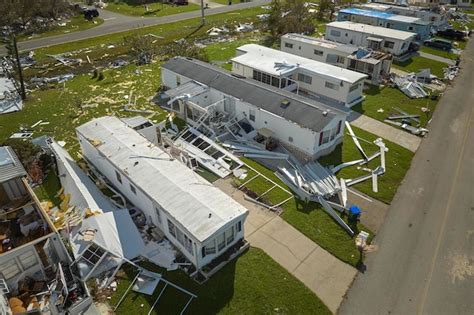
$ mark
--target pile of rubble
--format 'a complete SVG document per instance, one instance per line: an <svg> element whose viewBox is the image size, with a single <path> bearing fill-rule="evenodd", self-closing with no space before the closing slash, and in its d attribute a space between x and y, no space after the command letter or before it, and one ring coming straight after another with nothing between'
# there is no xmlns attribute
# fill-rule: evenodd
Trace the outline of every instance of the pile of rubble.
<svg viewBox="0 0 474 315"><path fill-rule="evenodd" d="M437 77L431 73L430 69L423 69L417 73L410 73L404 76L401 76L394 74L391 75L391 82L395 84L404 94L411 98L424 98L430 96L429 88L426 84L434 82L440 83Z"/></svg>

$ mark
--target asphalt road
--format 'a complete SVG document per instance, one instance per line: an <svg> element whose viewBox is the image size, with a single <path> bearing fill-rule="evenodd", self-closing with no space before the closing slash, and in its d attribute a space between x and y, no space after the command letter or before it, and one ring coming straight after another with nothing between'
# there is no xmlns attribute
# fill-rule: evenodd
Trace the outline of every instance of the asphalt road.
<svg viewBox="0 0 474 315"><path fill-rule="evenodd" d="M474 314L474 120L473 112L474 104L474 40L471 40L463 54L462 69L460 76L454 80L454 87L448 89L440 101L431 123L429 136L423 140L405 180L399 189L390 208L385 222L375 242L379 247L378 251L368 254L365 272L359 274L339 310L339 314L441 314L445 315L458 314Z"/></svg>
<svg viewBox="0 0 474 315"><path fill-rule="evenodd" d="M101 17L104 19L104 23L96 27L82 31L36 39L25 41L18 44L20 51L30 50L80 40L115 33L148 26L164 24L199 17L202 15L200 10L160 17L138 17L126 16L101 9ZM240 9L256 7L268 4L271 0L258 0L249 2L240 3L229 6L224 6L205 10L205 16L213 15L233 11ZM0 56L5 52L3 45L0 49Z"/></svg>

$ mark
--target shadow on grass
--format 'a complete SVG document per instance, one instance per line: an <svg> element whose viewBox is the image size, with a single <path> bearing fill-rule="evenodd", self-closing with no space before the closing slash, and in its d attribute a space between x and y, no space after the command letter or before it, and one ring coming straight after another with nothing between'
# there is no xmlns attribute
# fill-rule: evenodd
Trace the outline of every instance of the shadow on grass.
<svg viewBox="0 0 474 315"><path fill-rule="evenodd" d="M408 59L404 61L393 61L393 64L397 65L401 67L406 67L413 63L413 59L411 58Z"/></svg>
<svg viewBox="0 0 474 315"><path fill-rule="evenodd" d="M190 314L216 314L228 305L234 294L234 288L237 259L234 259L204 284L200 285L181 270L169 272L149 262L140 262L139 265L148 270L162 275L164 279L198 296L198 299L193 299L188 307L186 312ZM117 309L117 314L147 314L165 286L165 282L160 282L152 295L141 294L130 290ZM180 314L190 297L189 295L173 287L168 285L163 292L160 298L153 309L152 314ZM116 293L109 302L114 307L130 285L138 272L138 269L128 264L123 266L122 271L117 274L117 278L119 285Z"/></svg>

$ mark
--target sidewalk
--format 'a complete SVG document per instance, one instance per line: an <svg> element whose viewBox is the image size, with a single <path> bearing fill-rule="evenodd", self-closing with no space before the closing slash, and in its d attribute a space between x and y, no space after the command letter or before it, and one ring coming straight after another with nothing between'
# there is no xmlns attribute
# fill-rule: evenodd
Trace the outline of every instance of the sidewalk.
<svg viewBox="0 0 474 315"><path fill-rule="evenodd" d="M349 116L348 119L351 125L355 126L390 141L403 147L415 153L421 142L421 138L420 138L405 131L395 128L377 120L353 111Z"/></svg>
<svg viewBox="0 0 474 315"><path fill-rule="evenodd" d="M445 63L449 65L455 65L455 60L431 54L420 51L418 52L420 56L426 58L437 61Z"/></svg>
<svg viewBox="0 0 474 315"><path fill-rule="evenodd" d="M244 199L243 193L232 186L229 180L218 180L214 184L237 201L246 207L250 212L245 224L245 236L252 246L260 248L302 282L324 302L332 312L336 313L357 272L355 268L339 260L323 249L274 213Z"/></svg>

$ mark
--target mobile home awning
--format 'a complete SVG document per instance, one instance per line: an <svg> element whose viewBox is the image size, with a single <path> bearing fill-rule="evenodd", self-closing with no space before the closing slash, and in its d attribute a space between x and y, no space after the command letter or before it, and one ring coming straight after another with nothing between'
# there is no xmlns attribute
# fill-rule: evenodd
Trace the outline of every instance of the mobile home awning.
<svg viewBox="0 0 474 315"><path fill-rule="evenodd" d="M383 40L382 38L368 37L367 40L378 42L382 42Z"/></svg>

